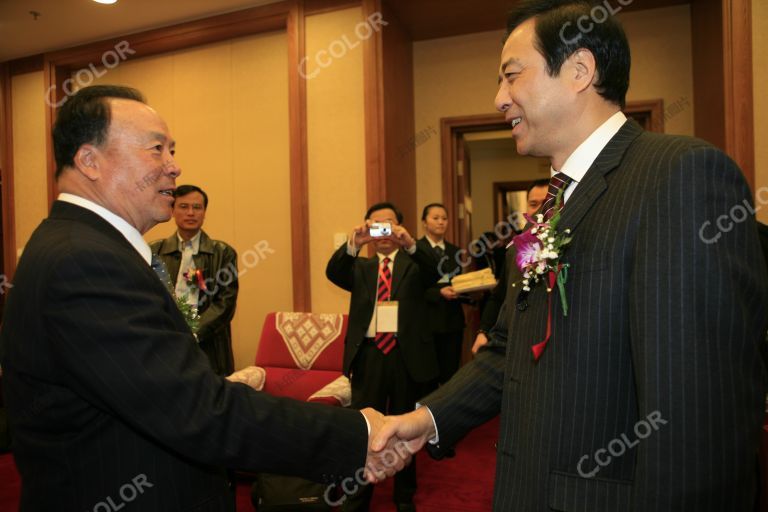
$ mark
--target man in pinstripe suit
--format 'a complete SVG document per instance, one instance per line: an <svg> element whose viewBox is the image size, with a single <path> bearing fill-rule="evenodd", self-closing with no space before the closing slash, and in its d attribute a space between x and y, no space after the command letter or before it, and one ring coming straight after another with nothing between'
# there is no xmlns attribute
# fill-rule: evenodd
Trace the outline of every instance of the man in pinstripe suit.
<svg viewBox="0 0 768 512"><path fill-rule="evenodd" d="M175 302L150 266L151 250L140 234L170 217L175 179L181 172L174 161L174 142L164 121L146 104L138 91L126 87L99 86L82 89L61 108L53 132L60 194L47 219L34 231L21 257L5 312L0 339L3 385L13 437L13 453L22 478L21 511L139 510L143 512L199 512L235 510L224 469L230 467L289 474L330 483L355 476L366 462L368 429L374 434L384 418L368 409L358 412L272 397L216 375L196 343Z"/></svg>
<svg viewBox="0 0 768 512"><path fill-rule="evenodd" d="M628 85L630 55L623 29L614 18L592 23L589 2L523 2L510 17L509 34L502 51L496 107L507 116L519 153L550 157L554 174L566 185L558 230L571 229L573 239L561 259L570 266L566 292L569 314L563 315L559 296L538 283L527 294L510 285L523 279L511 254L508 291L499 322L508 326L507 342L491 342L446 385L420 402L424 406L408 415L391 418L373 445L394 434L411 439L414 450L429 441L433 449L453 445L472 428L501 413L494 501L495 511L752 511L756 501L758 440L766 388L766 368L761 352L768 320L768 284L753 216L731 213L748 209L752 196L737 166L721 151L698 139L647 133L620 112ZM551 337L537 361L531 347L544 339L551 310ZM716 223L717 218L730 216L730 221Z"/></svg>

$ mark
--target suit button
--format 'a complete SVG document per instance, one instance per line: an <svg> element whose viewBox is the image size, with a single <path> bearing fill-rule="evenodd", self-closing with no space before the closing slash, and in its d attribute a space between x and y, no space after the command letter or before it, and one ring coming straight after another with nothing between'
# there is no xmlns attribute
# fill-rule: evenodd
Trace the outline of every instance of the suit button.
<svg viewBox="0 0 768 512"><path fill-rule="evenodd" d="M517 310L523 312L521 311L525 311L528 307L528 303L525 299L517 303Z"/></svg>

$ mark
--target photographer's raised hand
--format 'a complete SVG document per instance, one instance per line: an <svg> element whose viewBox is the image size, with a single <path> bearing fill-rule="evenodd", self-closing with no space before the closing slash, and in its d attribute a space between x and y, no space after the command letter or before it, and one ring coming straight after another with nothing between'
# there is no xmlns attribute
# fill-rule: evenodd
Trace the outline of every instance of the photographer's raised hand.
<svg viewBox="0 0 768 512"><path fill-rule="evenodd" d="M367 220L364 224L359 225L353 228L350 238L354 247L358 249L372 240L369 229L371 221Z"/></svg>
<svg viewBox="0 0 768 512"><path fill-rule="evenodd" d="M390 237L392 240L403 248L407 250L414 246L416 242L415 240L402 225L392 225L392 234Z"/></svg>

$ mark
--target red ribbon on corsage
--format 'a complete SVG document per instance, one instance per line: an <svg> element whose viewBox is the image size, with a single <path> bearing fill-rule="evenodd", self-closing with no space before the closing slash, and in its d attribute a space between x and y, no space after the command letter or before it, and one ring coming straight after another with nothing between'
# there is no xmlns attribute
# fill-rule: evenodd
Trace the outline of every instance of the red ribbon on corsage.
<svg viewBox="0 0 768 512"><path fill-rule="evenodd" d="M195 271L195 275L197 280L198 286L199 289L205 292L207 289L203 275L202 270L200 269L196 269Z"/></svg>
<svg viewBox="0 0 768 512"><path fill-rule="evenodd" d="M547 322L546 335L545 339L531 347L534 360L538 361L551 337L552 319L553 314L552 301L552 297L555 287L558 283L558 276L565 266L560 263L557 268L557 272L553 271L550 271L547 276L547 285L549 292L548 291Z"/></svg>

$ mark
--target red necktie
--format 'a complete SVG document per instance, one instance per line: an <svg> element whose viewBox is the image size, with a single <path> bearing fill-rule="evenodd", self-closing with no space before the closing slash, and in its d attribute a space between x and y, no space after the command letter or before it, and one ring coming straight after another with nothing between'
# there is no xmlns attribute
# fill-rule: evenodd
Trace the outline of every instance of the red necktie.
<svg viewBox="0 0 768 512"><path fill-rule="evenodd" d="M574 179L562 173L559 172L551 177L546 198L542 208L545 222L549 220L554 216L555 210L556 199L561 190L565 190ZM564 197L559 208L562 209L564 202Z"/></svg>
<svg viewBox="0 0 768 512"><path fill-rule="evenodd" d="M391 298L392 276L388 265L391 260L387 257L382 260L378 278L378 283L377 300L380 302L387 301ZM377 332L374 341L378 349L386 355L395 347L396 343L395 333L389 332Z"/></svg>

